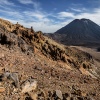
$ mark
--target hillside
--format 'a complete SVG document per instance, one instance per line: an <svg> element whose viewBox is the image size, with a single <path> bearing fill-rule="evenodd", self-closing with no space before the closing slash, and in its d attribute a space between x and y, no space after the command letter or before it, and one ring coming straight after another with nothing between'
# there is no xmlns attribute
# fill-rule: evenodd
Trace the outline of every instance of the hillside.
<svg viewBox="0 0 100 100"><path fill-rule="evenodd" d="M64 27L58 30L53 34L51 34L51 37L56 40L64 44L69 45L74 45L89 46L95 46L93 47L97 46L97 48L100 44L100 26L95 23L92 21L88 19L76 19L74 20Z"/></svg>
<svg viewBox="0 0 100 100"><path fill-rule="evenodd" d="M100 96L99 91L100 93L100 87L99 74L100 74L97 70L98 68L95 64L93 57L88 53L84 52L73 47L69 47L64 45L59 44L53 40L43 35L41 31L35 32L33 28L26 28L18 23L17 24L13 24L8 21L1 19L0 20L0 100L59 100L57 99L64 100L75 100L73 99L80 100L90 100L92 99L99 100Z"/></svg>

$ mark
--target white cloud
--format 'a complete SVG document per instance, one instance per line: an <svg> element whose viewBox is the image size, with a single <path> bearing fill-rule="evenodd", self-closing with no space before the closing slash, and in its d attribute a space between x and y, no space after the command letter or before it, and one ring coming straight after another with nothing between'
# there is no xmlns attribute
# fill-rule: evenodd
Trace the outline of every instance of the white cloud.
<svg viewBox="0 0 100 100"><path fill-rule="evenodd" d="M96 9L94 9L93 12L89 12L89 13L87 12L79 13L76 15L73 14L75 13L69 13L65 12L67 13L61 13L60 11L59 15L60 14L59 16L62 18L67 18L63 20L60 19L59 22L57 19L55 20L48 17L53 15L52 14L48 14L44 12L34 11L36 12L32 11L34 12L30 11L29 13L29 11L21 13L17 12L13 13L14 12L9 12L10 15L16 14L16 15L19 19L12 20L9 18L8 17L9 21L10 21L14 23L18 22L26 27L31 27L32 25L35 31L36 31L40 30L44 32L49 32L47 33L51 32L50 33L54 32L62 27L63 27L73 20L76 19L86 18L91 20L97 23L98 24L100 24L100 19L99 21L100 15L100 8ZM29 18L27 19L25 19L24 16L26 16ZM59 14L55 14L55 15L58 19L58 17L57 15ZM71 19L67 19L68 15L70 18ZM30 16L27 16L28 14ZM0 11L1 13L1 9ZM7 13L6 11L5 13Z"/></svg>
<svg viewBox="0 0 100 100"><path fill-rule="evenodd" d="M36 9L35 10L41 9L40 4L39 2L31 0L17 0L22 4L27 4L25 5L29 4L34 5L32 6Z"/></svg>
<svg viewBox="0 0 100 100"><path fill-rule="evenodd" d="M81 9L69 8L73 11L78 12L82 12L82 10Z"/></svg>
<svg viewBox="0 0 100 100"><path fill-rule="evenodd" d="M4 0L0 0L0 5L14 5L14 3L10 2L12 1Z"/></svg>
<svg viewBox="0 0 100 100"><path fill-rule="evenodd" d="M20 3L25 4L32 4L33 3L32 0L18 0Z"/></svg>
<svg viewBox="0 0 100 100"><path fill-rule="evenodd" d="M33 2L33 7L34 5L35 10L41 10L42 9L39 2Z"/></svg>
<svg viewBox="0 0 100 100"><path fill-rule="evenodd" d="M57 25L59 24L54 24L48 25L48 23L40 22L28 22L28 23L20 21L20 23L26 26L26 27L30 27L33 26L34 30L37 31L42 30L42 32L48 32L49 33L50 32L51 33L57 30L63 26L61 24Z"/></svg>
<svg viewBox="0 0 100 100"><path fill-rule="evenodd" d="M64 12L59 12L58 14L58 18L65 18L69 17L73 18L74 17L74 13L68 12L66 12L62 11Z"/></svg>
<svg viewBox="0 0 100 100"><path fill-rule="evenodd" d="M44 14L39 11L24 11L26 12L22 12L26 15L30 15L28 16L34 17L40 20L41 19L42 19L46 16Z"/></svg>
<svg viewBox="0 0 100 100"><path fill-rule="evenodd" d="M69 9L76 12L80 12L79 13L81 12L85 12L89 10L83 7L84 8L78 8L74 7L76 8L71 8Z"/></svg>
<svg viewBox="0 0 100 100"><path fill-rule="evenodd" d="M4 13L3 14L11 17L17 20L18 19L24 18L23 17L23 15L19 12L15 11L17 12L13 11L11 11L8 9L9 10L5 9L7 10L0 9L0 13Z"/></svg>
<svg viewBox="0 0 100 100"><path fill-rule="evenodd" d="M6 19L12 22L13 23L14 23L18 22L26 27L31 27L32 25L35 31L36 31L40 30L44 32L48 32L49 33L54 32L62 27L63 27L73 20L76 19L86 18L91 20L97 23L98 24L100 24L100 19L99 21L100 15L100 8L96 8L92 10L91 9L89 13L89 9L84 8L80 7L81 8L77 7L69 8L69 11L64 11L56 13L48 13L44 11L41 7L41 4L38 2L34 2L34 0L18 0L21 2L19 3L25 4L29 4L33 5L31 9L29 10L28 8L25 12L24 10L20 12L17 8L15 12L15 8L14 10L13 7L9 6L13 4L12 2L8 2L8 0L2 0L4 1L0 1L0 8L2 7L2 9L0 9L1 16L1 17Z"/></svg>
<svg viewBox="0 0 100 100"><path fill-rule="evenodd" d="M77 19L85 18L89 19L93 21L98 24L100 24L100 19L99 21L100 17L100 8L96 8L98 9L95 9L91 12L81 13L75 16L74 18L79 18Z"/></svg>

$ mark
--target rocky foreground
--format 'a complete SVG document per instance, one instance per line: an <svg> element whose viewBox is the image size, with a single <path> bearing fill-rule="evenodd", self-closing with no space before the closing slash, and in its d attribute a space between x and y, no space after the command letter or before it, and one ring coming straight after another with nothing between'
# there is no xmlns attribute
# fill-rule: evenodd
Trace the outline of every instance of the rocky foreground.
<svg viewBox="0 0 100 100"><path fill-rule="evenodd" d="M89 54L80 50L76 49L73 47L69 47L59 44L43 35L41 31L37 32L34 31L32 27L30 28L26 28L19 24L13 24L8 21L1 19L0 20L0 100L100 100L100 84L98 68L95 64L93 57Z"/></svg>

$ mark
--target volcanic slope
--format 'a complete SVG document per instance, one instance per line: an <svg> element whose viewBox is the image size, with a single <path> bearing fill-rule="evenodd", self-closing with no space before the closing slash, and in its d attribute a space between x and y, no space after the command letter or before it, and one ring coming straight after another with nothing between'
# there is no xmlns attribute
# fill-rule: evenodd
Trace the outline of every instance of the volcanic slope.
<svg viewBox="0 0 100 100"><path fill-rule="evenodd" d="M68 100L68 99L72 100L76 98L78 100L90 100L92 99L99 100L100 96L100 88L99 73L96 71L98 70L97 66L95 66L94 60L90 54L84 52L73 47L70 47L59 44L54 41L43 35L41 31L35 32L32 27L30 28L26 28L18 23L17 24L13 24L6 20L0 19L0 100L53 100L57 100L59 99L64 100Z"/></svg>

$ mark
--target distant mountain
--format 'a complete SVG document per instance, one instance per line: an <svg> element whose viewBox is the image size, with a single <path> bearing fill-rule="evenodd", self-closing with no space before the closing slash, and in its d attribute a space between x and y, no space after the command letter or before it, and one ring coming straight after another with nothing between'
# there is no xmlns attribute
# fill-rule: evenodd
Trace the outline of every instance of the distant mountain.
<svg viewBox="0 0 100 100"><path fill-rule="evenodd" d="M92 21L88 19L76 19L74 20L70 23L64 27L56 31L55 33L51 35L52 38L64 44L69 45L82 45L89 46L100 45L100 26L95 23Z"/></svg>

